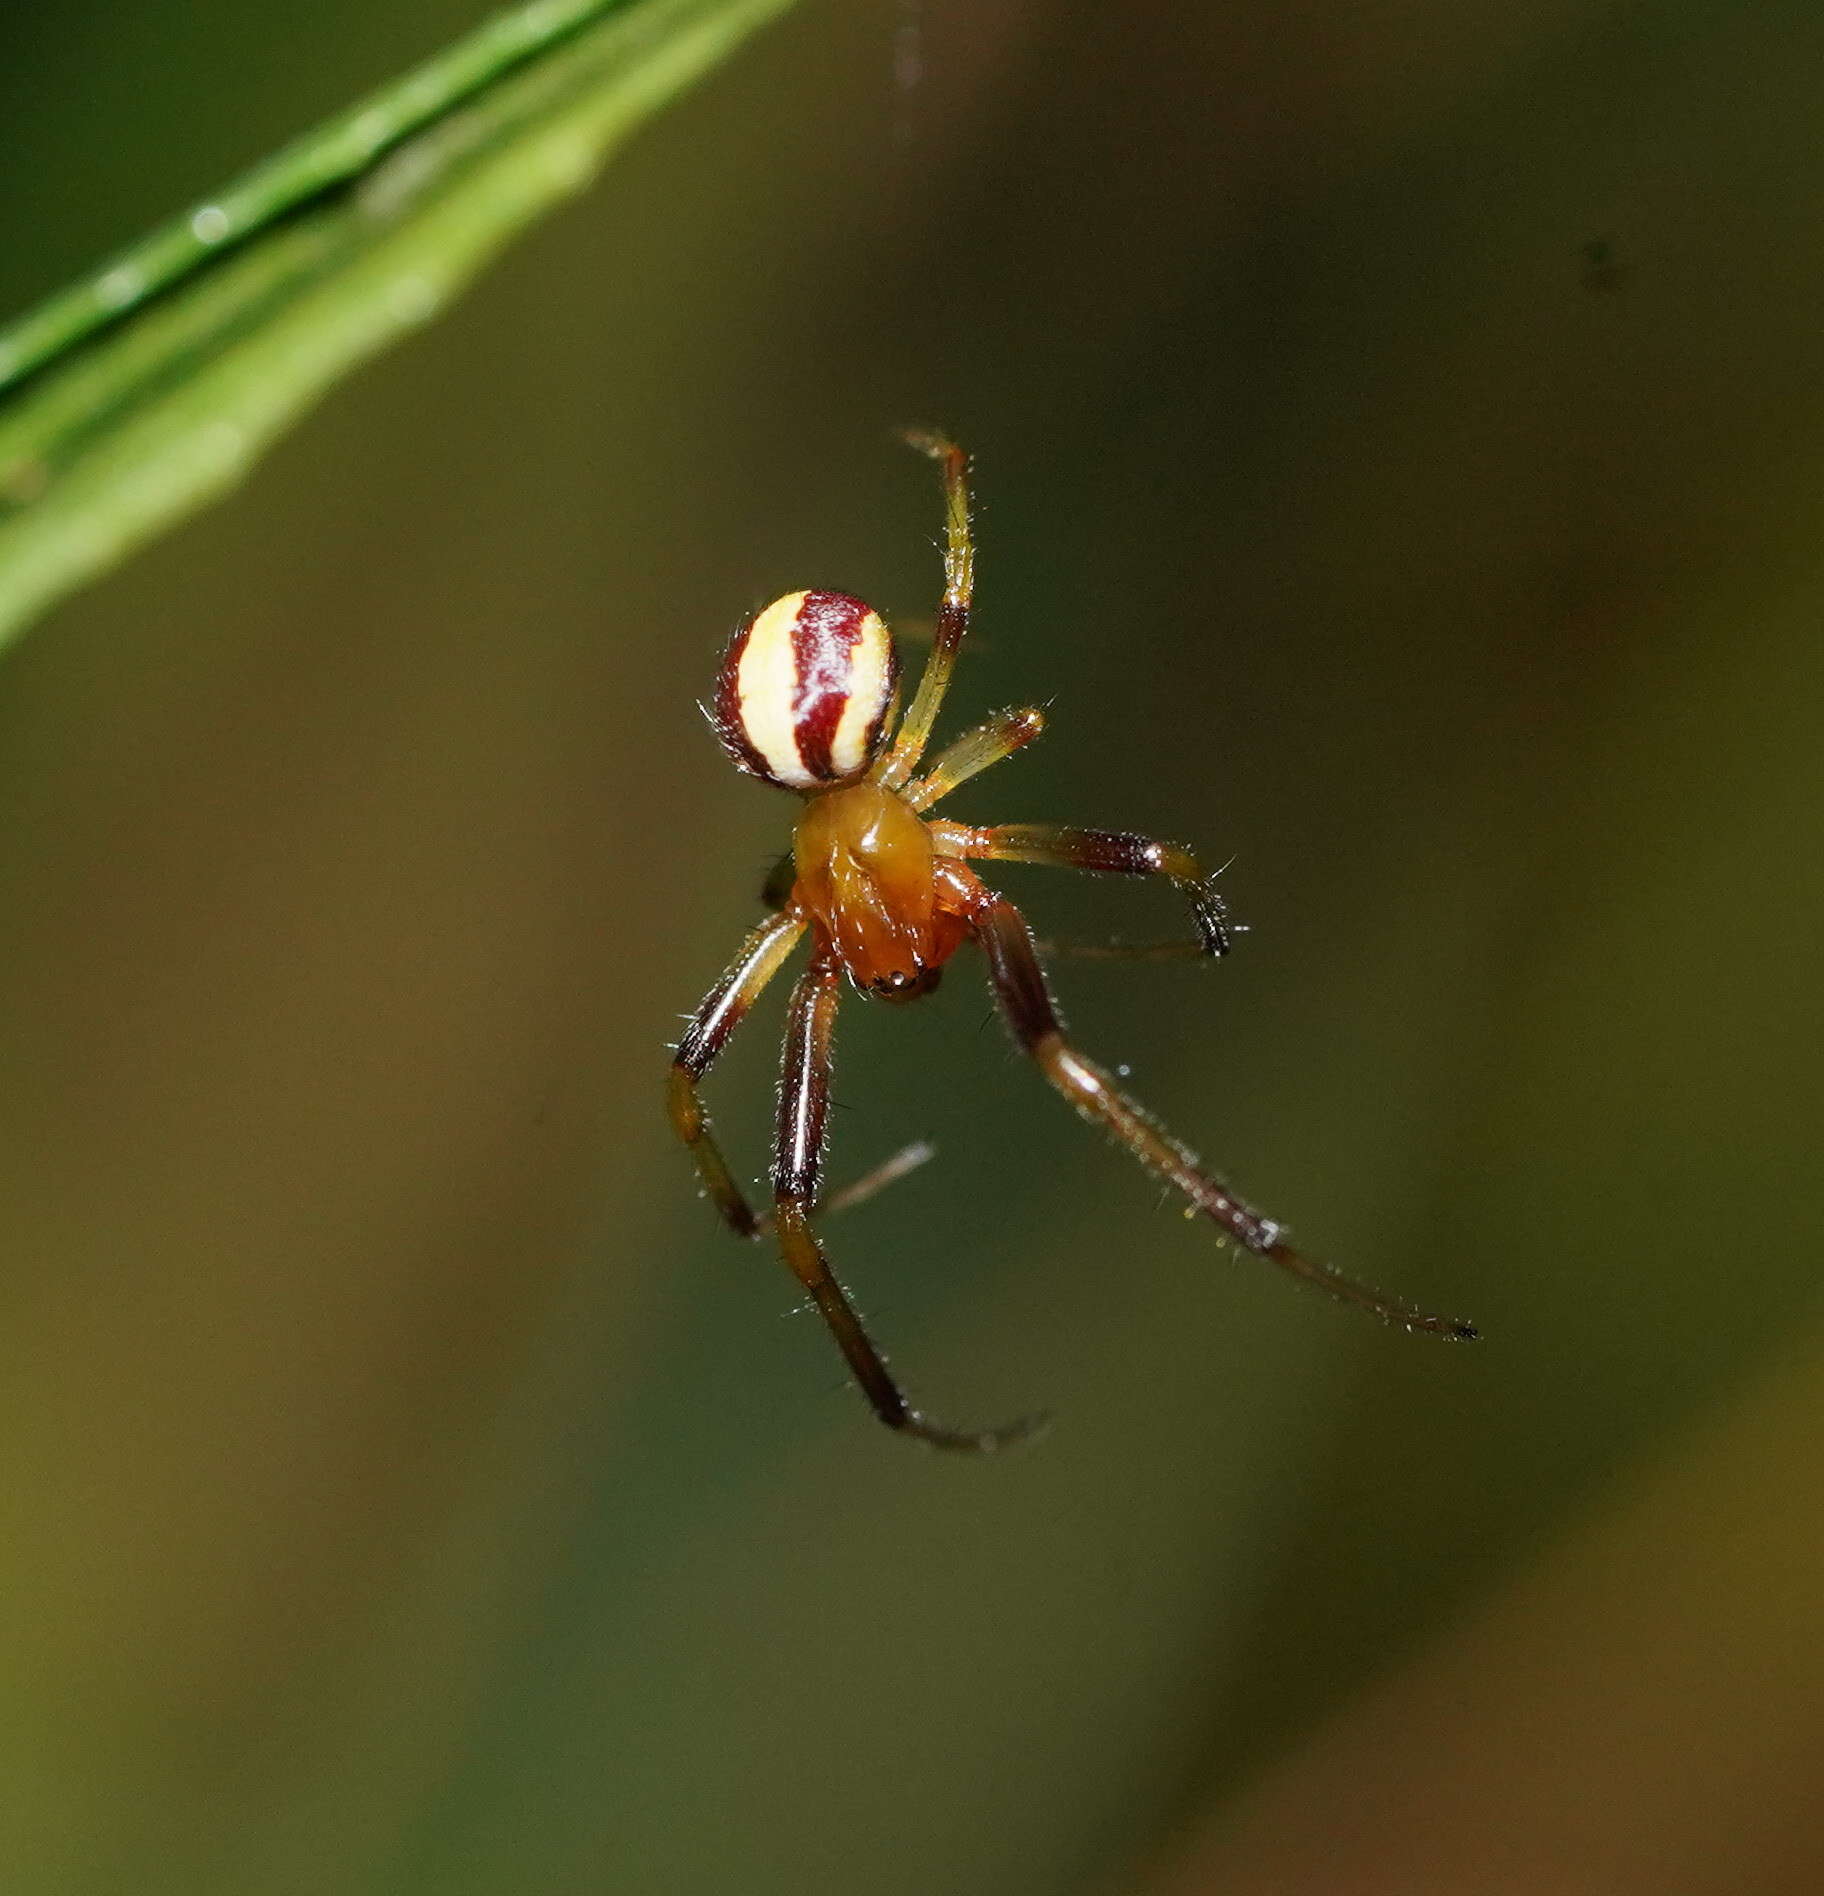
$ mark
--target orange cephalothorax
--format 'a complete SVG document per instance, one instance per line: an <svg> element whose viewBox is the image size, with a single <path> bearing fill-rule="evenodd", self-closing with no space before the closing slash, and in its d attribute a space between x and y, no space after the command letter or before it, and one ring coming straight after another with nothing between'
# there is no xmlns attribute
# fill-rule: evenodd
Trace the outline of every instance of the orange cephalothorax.
<svg viewBox="0 0 1824 1896"><path fill-rule="evenodd" d="M966 925L940 907L931 833L902 796L866 780L809 799L794 832L795 902L828 940L858 988L885 999L910 999L935 987L941 967L966 934Z"/></svg>

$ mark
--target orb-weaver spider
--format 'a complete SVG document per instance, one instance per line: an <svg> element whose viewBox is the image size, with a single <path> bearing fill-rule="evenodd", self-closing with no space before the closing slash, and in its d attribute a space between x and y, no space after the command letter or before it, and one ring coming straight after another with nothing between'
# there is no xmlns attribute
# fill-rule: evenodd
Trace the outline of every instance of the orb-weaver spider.
<svg viewBox="0 0 1824 1896"><path fill-rule="evenodd" d="M839 988L845 974L863 994L905 1002L932 991L949 957L971 937L984 953L995 998L1015 1037L1061 1094L1246 1250L1385 1320L1451 1339L1473 1338L1472 1324L1423 1312L1308 1260L1287 1243L1281 1228L1205 1172L1190 1151L1064 1038L1030 930L1019 911L969 870L969 858L1168 878L1188 901L1204 955L1226 954L1232 932L1214 883L1188 849L1133 834L1044 824L969 825L924 815L958 786L1036 739L1045 721L1036 708L1005 710L959 738L917 775L967 628L974 582L966 454L943 436L915 431L906 439L940 463L946 503L945 590L931 655L905 717L892 732L899 667L892 635L874 610L848 594L811 590L783 595L736 630L723 657L709 719L732 760L745 772L805 797L791 850L767 885L774 915L755 930L699 1008L674 1054L669 1113L720 1216L743 1238L775 1231L785 1260L819 1309L881 1423L941 1448L982 1452L1032 1433L1037 1418L982 1433L941 1429L910 1407L832 1272L815 1230ZM756 1217L713 1138L697 1087L754 1001L808 931L812 957L789 1002L772 1177L775 1204L769 1220Z"/></svg>

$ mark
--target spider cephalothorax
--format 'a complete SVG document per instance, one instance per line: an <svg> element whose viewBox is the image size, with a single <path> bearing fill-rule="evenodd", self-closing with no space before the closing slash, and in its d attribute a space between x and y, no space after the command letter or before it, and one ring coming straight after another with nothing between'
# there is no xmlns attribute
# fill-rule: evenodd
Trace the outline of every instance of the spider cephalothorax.
<svg viewBox="0 0 1824 1896"><path fill-rule="evenodd" d="M1064 1038L1030 932L1018 910L972 872L969 860L1014 861L1171 880L1188 901L1202 954L1222 956L1232 940L1222 899L1190 850L1129 833L1040 824L969 826L924 814L963 782L1030 743L1044 727L1036 708L1007 710L965 734L917 774L968 623L973 573L965 455L944 437L917 433L908 438L942 465L946 498L945 592L932 654L911 705L895 729L899 668L892 635L877 612L848 593L809 590L783 595L738 629L725 652L709 717L725 748L740 769L805 797L789 856L769 885L778 912L756 929L692 1020L671 1066L671 1116L717 1209L740 1236L764 1232L711 1136L697 1086L758 994L808 932L812 958L790 1001L774 1163L772 1223L786 1260L826 1319L881 1422L938 1446L975 1451L1000 1446L1031 1432L1031 1420L986 1433L942 1430L910 1408L831 1271L810 1219L819 1199L836 1004L843 977L874 998L909 1001L935 988L945 963L971 938L982 948L997 1001L1016 1037L1061 1094L1245 1249L1393 1323L1447 1337L1472 1338L1472 1325L1418 1310L1309 1261L1287 1244L1282 1230L1202 1169L1194 1155Z"/></svg>

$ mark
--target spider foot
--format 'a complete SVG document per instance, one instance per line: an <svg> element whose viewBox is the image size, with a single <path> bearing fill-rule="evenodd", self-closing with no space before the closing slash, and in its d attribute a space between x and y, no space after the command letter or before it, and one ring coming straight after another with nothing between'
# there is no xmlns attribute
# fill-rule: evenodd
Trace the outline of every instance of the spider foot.
<svg viewBox="0 0 1824 1896"><path fill-rule="evenodd" d="M1408 1331L1435 1334L1449 1341L1475 1341L1480 1339L1480 1331L1473 1322L1430 1313L1416 1312L1398 1319Z"/></svg>
<svg viewBox="0 0 1824 1896"><path fill-rule="evenodd" d="M906 1410L898 1419L882 1416L888 1426L937 1449L972 1454L991 1454L1019 1446L1044 1434L1051 1427L1050 1413L1039 1412L994 1429L979 1431L954 1431L940 1427L915 1411Z"/></svg>
<svg viewBox="0 0 1824 1896"><path fill-rule="evenodd" d="M1284 1242L1283 1228L1269 1221L1261 1228L1270 1241L1247 1246L1265 1259L1323 1289L1338 1300L1361 1309L1412 1334L1434 1334L1445 1341L1478 1341L1480 1333L1474 1322L1424 1310L1342 1274L1330 1265L1314 1262Z"/></svg>

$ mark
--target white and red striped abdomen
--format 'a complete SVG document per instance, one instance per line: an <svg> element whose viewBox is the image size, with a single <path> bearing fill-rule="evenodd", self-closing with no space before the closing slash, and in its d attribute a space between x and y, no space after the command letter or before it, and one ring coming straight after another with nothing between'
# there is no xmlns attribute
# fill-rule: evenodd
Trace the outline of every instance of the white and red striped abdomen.
<svg viewBox="0 0 1824 1896"><path fill-rule="evenodd" d="M878 614L857 598L837 592L806 590L779 597L735 633L723 658L710 715L726 751L741 769L781 787L809 791L859 778L879 749L897 687L898 663L892 636Z"/></svg>

